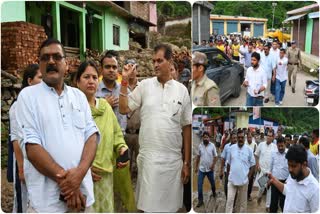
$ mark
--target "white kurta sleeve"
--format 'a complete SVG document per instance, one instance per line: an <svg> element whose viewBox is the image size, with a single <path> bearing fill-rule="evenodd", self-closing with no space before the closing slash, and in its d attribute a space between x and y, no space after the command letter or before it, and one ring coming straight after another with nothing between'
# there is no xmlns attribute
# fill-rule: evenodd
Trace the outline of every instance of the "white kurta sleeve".
<svg viewBox="0 0 320 214"><path fill-rule="evenodd" d="M16 114L17 100L16 102L12 104L10 110L9 109L10 126L10 135L11 141L15 141L16 140L20 141L22 137L21 129L18 124L17 117L16 119Z"/></svg>
<svg viewBox="0 0 320 214"><path fill-rule="evenodd" d="M39 129L37 125L36 117L34 114L35 111L32 108L32 101L27 98L31 95L24 93L26 91L22 90L18 98L17 105L16 115L18 123L22 131L23 137L23 144L28 143L32 143L41 145L41 135Z"/></svg>
<svg viewBox="0 0 320 214"><path fill-rule="evenodd" d="M129 107L131 111L133 111L139 108L141 108L140 107L142 103L143 90L146 85L146 81L144 80L137 85L137 86L128 96L128 107Z"/></svg>
<svg viewBox="0 0 320 214"><path fill-rule="evenodd" d="M192 112L191 99L186 88L184 88L185 90L183 91L184 95L183 100L183 107L181 117L181 125L182 127L188 125L190 125L192 122Z"/></svg>

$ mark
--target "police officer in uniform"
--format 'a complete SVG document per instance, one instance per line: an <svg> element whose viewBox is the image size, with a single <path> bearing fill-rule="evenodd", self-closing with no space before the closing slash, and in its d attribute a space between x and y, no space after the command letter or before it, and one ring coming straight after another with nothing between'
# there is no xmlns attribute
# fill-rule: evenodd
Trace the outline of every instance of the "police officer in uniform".
<svg viewBox="0 0 320 214"><path fill-rule="evenodd" d="M295 92L296 77L298 69L299 68L301 68L301 58L300 49L296 47L296 41L292 41L291 43L291 47L287 49L289 50L287 51L288 59L288 74L289 86L292 86L292 91L294 94ZM292 78L292 85L291 84L291 76Z"/></svg>
<svg viewBox="0 0 320 214"><path fill-rule="evenodd" d="M193 98L192 98L194 105L201 106L219 106L221 105L220 101L219 88L213 80L209 79L206 75L205 70L206 72L206 66L208 62L207 57L204 53L198 52L194 52L193 56L192 57L192 64L193 62L192 69L193 76L192 87L192 94Z"/></svg>

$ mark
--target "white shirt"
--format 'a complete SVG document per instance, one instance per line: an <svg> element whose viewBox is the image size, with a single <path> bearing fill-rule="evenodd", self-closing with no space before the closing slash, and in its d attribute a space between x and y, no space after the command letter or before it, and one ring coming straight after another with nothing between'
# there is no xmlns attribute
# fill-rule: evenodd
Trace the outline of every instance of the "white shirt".
<svg viewBox="0 0 320 214"><path fill-rule="evenodd" d="M289 175L288 166L288 162L285 156L287 152L287 148L282 154L278 151L272 153L271 164L270 169L271 167L271 172L273 176L280 180L285 180L287 179Z"/></svg>
<svg viewBox="0 0 320 214"><path fill-rule="evenodd" d="M283 213L313 213L318 211L319 207L319 184L313 176L309 168L309 175L303 180L298 182L290 176L289 176L285 185L284 186L283 194L286 196L285 199L284 208Z"/></svg>
<svg viewBox="0 0 320 214"><path fill-rule="evenodd" d="M208 172L213 171L209 168L211 167L213 163L214 157L217 157L217 154L215 146L213 143L209 142L207 146L205 146L203 142L199 145L199 151L200 161L199 170L202 172Z"/></svg>
<svg viewBox="0 0 320 214"><path fill-rule="evenodd" d="M137 208L149 212L175 212L182 207L183 197L183 186L181 181L182 157L181 148L182 150L182 127L191 124L192 120L191 100L186 87L182 84L174 80L170 80L163 85L157 80L157 76L149 79L142 80L138 86L128 96L128 106L131 111L140 108L141 125L139 135L139 154L137 158L138 174L136 193Z"/></svg>
<svg viewBox="0 0 320 214"><path fill-rule="evenodd" d="M19 127L18 122L16 116L17 101L11 105L9 112L10 124L10 133L11 141L15 141L16 140L20 141L21 140L23 135L22 132L21 128Z"/></svg>
<svg viewBox="0 0 320 214"><path fill-rule="evenodd" d="M252 149L248 146L244 144L241 148L237 145L239 144L235 144L230 147L230 150L227 159L230 166L229 182L230 182L234 185L238 186L239 185L244 185L249 182L248 181L248 175L250 167L254 166L255 164L255 160Z"/></svg>
<svg viewBox="0 0 320 214"><path fill-rule="evenodd" d="M283 42L282 44L282 48L287 49L287 43Z"/></svg>
<svg viewBox="0 0 320 214"><path fill-rule="evenodd" d="M255 71L253 67L249 67L246 74L245 81L248 81L247 93L248 91L249 95L253 97L264 96L264 91L263 91L256 95L253 90L257 90L258 91L263 85L266 89L267 87L267 79L264 71L262 67L260 65Z"/></svg>
<svg viewBox="0 0 320 214"><path fill-rule="evenodd" d="M22 127L23 137L22 144L31 143L40 145L47 151L57 164L66 170L77 167L79 164L85 143L92 134L98 133L98 129L92 117L90 107L84 94L80 90L65 85L62 94L58 95L55 90L47 85L43 82L36 85L27 87L20 92L18 99L16 114L19 126ZM29 162L25 155L24 167L26 182L31 206L38 212L55 212L62 213L67 211L67 204L59 200L60 189L57 183L42 174ZM90 168L82 181L80 188L81 192L87 196L86 207L91 206L94 202L93 183ZM97 143L101 140L98 134Z"/></svg>
<svg viewBox="0 0 320 214"><path fill-rule="evenodd" d="M270 54L274 57L275 61L279 56L280 54L280 49L277 48L275 51L272 47L270 50Z"/></svg>
<svg viewBox="0 0 320 214"><path fill-rule="evenodd" d="M249 144L247 140L246 140L245 144L249 146L252 150L254 153L256 151L257 147L257 145L253 137L252 140L251 144Z"/></svg>
<svg viewBox="0 0 320 214"><path fill-rule="evenodd" d="M261 142L258 146L257 150L256 150L255 154L259 159L259 163L262 173L272 172L271 171L271 157L273 152L277 151L277 147L275 144L271 143L269 145L265 142Z"/></svg>
<svg viewBox="0 0 320 214"><path fill-rule="evenodd" d="M284 82L283 81L287 80L288 76L287 63L288 65L288 58L284 56L283 58L280 58L280 55L277 59L276 70L276 79L280 80L280 82Z"/></svg>
<svg viewBox="0 0 320 214"><path fill-rule="evenodd" d="M261 57L260 61L260 65L263 69L264 70L268 80L269 80L272 78L272 74L274 67L275 69L276 63L274 59L272 54L271 56L270 52L268 56L267 57L263 51L260 55Z"/></svg>

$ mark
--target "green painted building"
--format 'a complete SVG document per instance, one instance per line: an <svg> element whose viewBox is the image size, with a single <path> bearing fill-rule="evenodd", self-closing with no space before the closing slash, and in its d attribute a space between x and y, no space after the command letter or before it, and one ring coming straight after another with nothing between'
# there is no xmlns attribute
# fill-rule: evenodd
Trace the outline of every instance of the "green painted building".
<svg viewBox="0 0 320 214"><path fill-rule="evenodd" d="M144 34L148 31L149 27L155 25L148 21L133 15L128 11L112 2L66 2L62 1L48 2L15 1L1 3L1 22L5 22L24 21L43 26L48 37L52 37L61 41L66 48L66 51L69 56L78 55L83 59L87 48L102 51L107 49L120 50L129 50L129 42L130 32L136 32L141 33L141 29Z"/></svg>
<svg viewBox="0 0 320 214"><path fill-rule="evenodd" d="M310 5L300 8L295 9L287 12L287 18L282 22L291 25L291 36L292 40L296 40L298 47L307 54L311 54L311 55L319 57L319 6L318 2Z"/></svg>

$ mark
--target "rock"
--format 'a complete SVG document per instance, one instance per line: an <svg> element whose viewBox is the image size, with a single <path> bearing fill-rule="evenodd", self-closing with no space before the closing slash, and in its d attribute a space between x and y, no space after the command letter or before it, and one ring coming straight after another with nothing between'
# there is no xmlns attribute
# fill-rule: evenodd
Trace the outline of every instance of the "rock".
<svg viewBox="0 0 320 214"><path fill-rule="evenodd" d="M10 106L11 105L7 104L5 105L1 108L1 112L8 113L9 112Z"/></svg>
<svg viewBox="0 0 320 214"><path fill-rule="evenodd" d="M7 79L2 79L1 82L1 87L3 88L7 88L12 86L12 84L11 80Z"/></svg>
<svg viewBox="0 0 320 214"><path fill-rule="evenodd" d="M21 89L22 85L22 83L15 83L17 84L13 84L13 88L17 89Z"/></svg>
<svg viewBox="0 0 320 214"><path fill-rule="evenodd" d="M8 121L9 119L9 118L8 114L1 114L1 121Z"/></svg>
<svg viewBox="0 0 320 214"><path fill-rule="evenodd" d="M6 102L3 100L1 100L1 108L6 105Z"/></svg>
<svg viewBox="0 0 320 214"><path fill-rule="evenodd" d="M4 90L2 95L2 99L5 100L7 100L11 98L11 94L9 90Z"/></svg>
<svg viewBox="0 0 320 214"><path fill-rule="evenodd" d="M13 101L13 99L9 99L11 100L7 100L7 103L10 107Z"/></svg>

